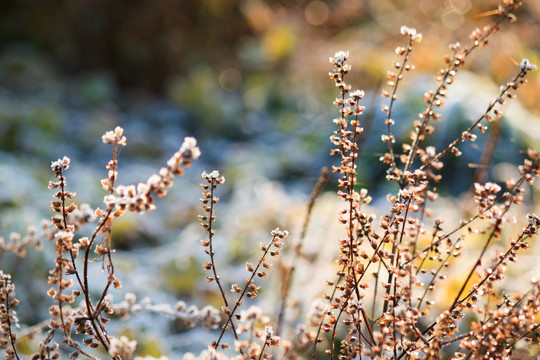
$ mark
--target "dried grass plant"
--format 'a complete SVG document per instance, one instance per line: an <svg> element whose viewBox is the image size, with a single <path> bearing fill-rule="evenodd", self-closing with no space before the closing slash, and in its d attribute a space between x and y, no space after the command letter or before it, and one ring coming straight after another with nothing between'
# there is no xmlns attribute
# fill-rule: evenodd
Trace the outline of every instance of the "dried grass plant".
<svg viewBox="0 0 540 360"><path fill-rule="evenodd" d="M357 187L357 165L362 139L363 90L355 90L345 81L351 69L346 51L337 52L330 60L334 68L330 75L340 93L334 102L340 115L334 120L336 129L330 138L334 146L331 152L340 162L331 170L339 176L337 195L343 205L337 216L344 230L335 237L337 252L335 280L321 281L320 288L328 293L308 313L301 313L293 319L287 316L293 294L302 291L293 280L306 255L304 244L313 207L329 177L329 170L324 169L310 199L301 233L289 245L288 232L276 229L260 245L260 257L246 264L246 280L222 278L216 257L215 222L218 212L218 188L226 180L216 171L203 174L200 223L206 234L201 243L208 260L202 266L207 272L206 281L213 284L222 302L222 308L187 306L182 300L174 305L155 305L130 293L118 304L111 300L110 293L122 285L115 273L114 249L111 242L114 221L128 212L145 213L156 208L154 198L166 196L175 176L180 176L201 155L194 138L187 138L167 164L145 182L127 186L118 185L118 149L128 143L121 127L106 133L102 140L113 147L107 178L103 179L104 206L93 210L77 204L67 182L70 159L65 157L51 163L54 179L48 187L55 192L51 204L54 215L39 228L32 227L23 235L15 234L0 243L1 256L24 255L29 248L40 248L42 241L50 241L57 252L49 274L51 307L48 321L22 330L24 334L43 337L30 359L91 358L130 359L136 357L137 341L109 333L110 318L125 318L144 309L179 320L189 327L204 326L213 329L215 337L207 339L208 348L198 356L190 354L171 354L172 358L196 359L304 359L508 359L537 358L540 351L540 281L536 278L530 279L527 287L510 294L502 284L507 271L529 247L540 231L540 217L532 212L516 221L522 228L513 233L513 208L523 206L525 187L533 184L540 171L540 161L538 151L529 148L519 170L521 176L501 184L480 181L487 176L479 170L473 190L475 209L458 223L446 223L444 218L429 209L428 204L438 202L437 184L444 181L440 171L448 157L462 155L458 147L465 142L473 142L501 120L503 107L526 82L526 76L537 67L525 59L517 66L516 75L500 88L500 93L457 138L439 149L425 144L442 118L440 111L448 92L473 51L484 46L505 22L515 22L514 11L521 5L521 1L507 0L491 15L496 19L493 24L472 32L470 45L452 44L444 66L435 76L436 88L425 94L425 108L413 124L409 142L397 144L392 126L399 120L392 117L400 83L414 67L411 62L413 49L422 41L422 35L412 28L401 27L406 43L395 50L398 58L388 76L388 90L383 90L386 131L381 138L388 148L381 160L387 167L386 181L394 184L396 191L387 195L388 207L384 216L377 217L367 206L372 200L367 190ZM10 275L0 270L0 345L6 359L23 359L18 344L20 330L16 310L19 301ZM261 307L245 305L246 300L256 298L272 266L272 257L280 278L279 303L276 314ZM451 270L468 262L460 260L473 237L480 238L481 247L466 251L474 259L457 280L458 284L450 299L444 285ZM95 292L88 269L99 266L107 275L100 292ZM79 228L90 223L95 227L91 236L79 236ZM488 141L482 163L489 164L493 141Z"/></svg>

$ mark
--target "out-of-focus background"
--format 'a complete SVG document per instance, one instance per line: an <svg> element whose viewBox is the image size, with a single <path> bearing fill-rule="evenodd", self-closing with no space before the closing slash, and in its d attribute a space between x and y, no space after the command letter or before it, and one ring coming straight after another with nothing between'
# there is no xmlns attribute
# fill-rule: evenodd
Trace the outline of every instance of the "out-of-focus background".
<svg viewBox="0 0 540 360"><path fill-rule="evenodd" d="M417 69L403 80L395 114L397 139L406 139L417 113L423 110L423 93L434 87L433 75L443 65L442 56L448 52L448 44L458 41L468 45L470 31L495 21L490 14L499 4L493 0L352 1L270 0L132 1L122 0L66 1L7 0L0 3L0 227L3 237L51 216L47 183L51 177L50 162L67 154L73 162L67 176L69 189L77 192L77 201L100 207L104 193L99 183L112 150L100 142L102 134L120 124L125 130L129 145L120 152L120 184L143 182L178 148L185 136L196 136L203 156L177 183L168 200L158 201L158 210L146 216L127 216L118 220L113 239L124 289L165 303L186 298L186 302L220 304L213 289L201 280L203 253L198 241L204 235L197 225L200 172L218 168L228 181L220 190L223 200L218 209L218 258L226 272L241 280L243 261L255 255L256 246L276 225L291 230L292 240L297 239L306 201L322 166L331 165L329 136L333 129L335 87L327 75L331 68L327 58L339 50L349 50L353 70L347 81L366 92L365 144L359 166L359 185L368 188L376 199L392 189L382 181L386 169L377 161L387 147L378 141L386 129L382 119L380 91L385 87L386 73L397 59L394 49L407 41L400 33L401 24L413 27L423 34L423 41L414 48L412 60ZM492 37L487 48L475 50L450 92L441 123L429 141L441 148L481 114L502 85L513 77L522 58L540 61L540 0L526 1L515 24L504 24L500 33ZM524 149L540 145L540 82L533 72L526 87L518 92L518 100L506 108L501 137L488 178L500 182L517 173L513 165L521 161ZM13 272L22 304L19 311L22 322L35 323L44 319L40 309L48 307L46 273L52 263L46 247L43 252L29 251L28 259L18 259L6 254L0 259L0 268ZM118 329L139 338L141 355L204 350L206 337L182 337L186 329L144 315L134 328L119 324ZM460 163L448 162L440 192L455 198L468 190L486 139L481 137L474 146L467 145ZM332 248L332 227L336 212L332 194L323 196L314 231L325 242L314 246ZM176 334L175 341L165 341L162 333Z"/></svg>

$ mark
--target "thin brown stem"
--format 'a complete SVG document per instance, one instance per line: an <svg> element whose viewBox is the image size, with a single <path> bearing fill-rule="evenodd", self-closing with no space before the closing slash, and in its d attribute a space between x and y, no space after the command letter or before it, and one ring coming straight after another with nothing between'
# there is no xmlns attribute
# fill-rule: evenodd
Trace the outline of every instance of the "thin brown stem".
<svg viewBox="0 0 540 360"><path fill-rule="evenodd" d="M214 191L217 186L218 182L217 178L209 177L209 199L208 222L207 221L208 227L206 228L208 235L208 242L209 244L207 253L210 258L211 269L213 274L213 278L216 283L218 287L223 301L226 308L228 308L229 304L224 290L221 283L215 264L213 245L213 239L215 231L213 228L213 224L215 219L215 214L214 205L216 204L217 200L214 195ZM240 340L239 339L234 323L231 318L230 322L233 333L236 340ZM240 352L243 356L243 351L241 348Z"/></svg>
<svg viewBox="0 0 540 360"><path fill-rule="evenodd" d="M329 178L329 171L327 167L322 167L318 180L311 194L304 219L301 233L298 242L294 248L293 259L291 260L291 264L284 280L281 293L281 301L279 309L276 330L276 334L278 337L281 333L285 311L296 266L298 259L302 257L302 250L305 237L306 237L308 225L310 222L312 211L316 201L327 182Z"/></svg>
<svg viewBox="0 0 540 360"><path fill-rule="evenodd" d="M10 302L8 294L7 293L5 299L6 315L6 319L5 319L7 327L7 336L9 339L12 351L17 360L20 360L16 347L16 345L15 341L16 337L12 330L11 318L10 311Z"/></svg>
<svg viewBox="0 0 540 360"><path fill-rule="evenodd" d="M425 170L428 166L434 162L438 161L445 155L450 151L455 148L458 143L464 141L471 133L480 123L483 119L489 119L489 113L492 112L496 105L500 103L502 98L512 89L517 82L526 75L527 71L526 69L522 69L514 78L514 79L505 86L502 89L496 100L493 100L482 115L466 130L456 139L451 143L442 151L435 156L432 162L427 164L423 164L420 168L420 170Z"/></svg>
<svg viewBox="0 0 540 360"><path fill-rule="evenodd" d="M388 106L388 110L386 112L386 118L385 122L387 126L387 137L388 149L390 156L390 166L393 170L397 169L393 147L394 137L392 134L392 128L393 122L392 115L393 107L397 98L397 93L398 87L403 77L404 72L411 52L412 52L414 42L413 36L409 36L409 41L408 45L405 49L405 53L403 55L403 64L399 67L399 71L390 95L390 102Z"/></svg>
<svg viewBox="0 0 540 360"><path fill-rule="evenodd" d="M447 87L452 83L457 72L463 65L465 60L476 48L485 43L490 36L498 31L499 27L504 20L508 19L508 15L512 12L513 8L508 8L500 15L497 21L481 34L470 47L462 49L457 48L449 62L449 67L443 71L438 82L438 86L427 101L428 105L422 114L421 123L417 130L412 144L410 148L404 171L410 170L417 154L418 147L423 138L429 121L434 116L434 107L438 105L438 100L445 95Z"/></svg>
<svg viewBox="0 0 540 360"><path fill-rule="evenodd" d="M219 336L215 343L211 344L214 348L218 347L228 327L229 323L233 324L232 323L232 318L243 301L242 300L251 284L253 284L253 279L257 274L259 269L266 257L270 250L274 245L275 241L278 241L278 235L273 235L272 240L265 247L263 254L260 258L255 268L252 270L251 275L246 281L246 283L241 293L236 301L234 306L232 310L227 310L227 319L224 324L221 331Z"/></svg>

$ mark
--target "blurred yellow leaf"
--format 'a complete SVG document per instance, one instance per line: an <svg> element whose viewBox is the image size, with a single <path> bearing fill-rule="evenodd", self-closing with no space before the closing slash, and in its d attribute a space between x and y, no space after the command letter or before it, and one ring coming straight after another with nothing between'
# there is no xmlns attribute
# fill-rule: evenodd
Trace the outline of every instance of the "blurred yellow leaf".
<svg viewBox="0 0 540 360"><path fill-rule="evenodd" d="M261 45L263 53L268 60L273 61L279 60L284 58L291 54L297 42L297 36L296 31L292 26L284 25L277 25L277 26L270 28L265 34L262 40L262 44Z"/></svg>

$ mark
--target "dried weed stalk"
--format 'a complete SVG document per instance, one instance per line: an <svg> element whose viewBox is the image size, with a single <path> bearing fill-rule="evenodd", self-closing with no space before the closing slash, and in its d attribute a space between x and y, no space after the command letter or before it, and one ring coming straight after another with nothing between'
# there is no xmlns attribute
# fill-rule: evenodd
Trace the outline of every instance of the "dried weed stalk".
<svg viewBox="0 0 540 360"><path fill-rule="evenodd" d="M517 1L506 1L497 12L498 17L495 23L471 34L472 43L468 48L458 43L450 45L451 54L445 57L446 67L436 74L437 88L425 94L426 108L414 124L409 143L402 144L402 154L398 156L394 144L392 111L397 97L397 89L406 72L414 69L409 58L414 47L423 38L416 30L403 26L400 32L407 37L407 46L396 48L396 54L403 58L393 64L396 72L388 72L389 91L383 90L383 96L390 99L389 104L382 107L386 115L387 132L381 139L388 144L388 151L380 160L388 165L387 180L398 184L397 194L389 194L390 211L376 223L374 215L363 210L370 199L365 189L356 190L357 137L362 131L359 118L364 109L359 103L364 94L361 90L352 91L345 78L352 68L346 63L350 53L341 51L329 60L336 68L330 75L340 92L334 103L338 108L340 116L334 120L338 127L331 139L335 147L331 153L340 157L340 165L333 168L340 175L338 196L345 204L338 217L344 228L345 237L340 240L337 280L331 283L333 290L328 297L328 307L321 313L311 356L315 359L325 332L329 334L325 351L331 359L382 358L403 359L439 359L452 348L451 359L500 359L509 357L519 340L538 341L540 297L538 280L534 279L525 294L510 295L499 291L497 284L503 279L508 263L517 261L518 252L528 248L530 239L538 233L538 216L530 213L522 230L513 237L502 233L512 207L521 204L526 183L533 184L540 171L538 151L530 150L523 165L519 167L521 179L508 181L505 192L495 183L473 184L478 213L449 231L443 230L441 218L435 219L429 247L422 249L420 240L427 236L428 219L433 216L426 208L427 203L438 198L437 185L442 179L441 171L446 154L462 155L457 145L466 141L475 141L478 131L484 134L490 122L503 116L500 109L526 81L526 75L537 67L525 59L520 63L517 74L505 85L501 86L500 92L478 119L442 150L423 145L427 137L435 131L434 123L443 117L436 109L443 107L448 90L473 50L486 45L489 37L498 31L503 21L515 21L514 10L522 4ZM450 268L456 265L466 239L465 226L469 233L481 233L484 237L481 249L470 269L466 273L448 307L441 309L434 306L438 290L443 293L443 283ZM490 263L487 258L494 242L505 244L506 251L492 253ZM471 318L471 323L467 328L462 321ZM533 345L531 351L538 351L538 345Z"/></svg>

